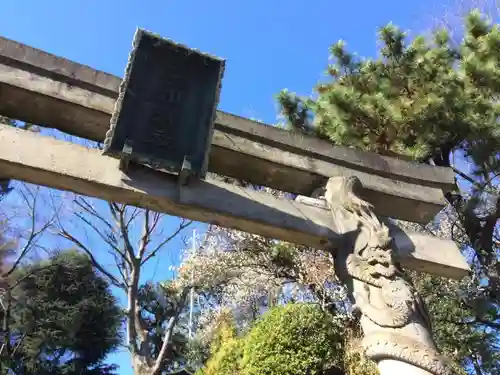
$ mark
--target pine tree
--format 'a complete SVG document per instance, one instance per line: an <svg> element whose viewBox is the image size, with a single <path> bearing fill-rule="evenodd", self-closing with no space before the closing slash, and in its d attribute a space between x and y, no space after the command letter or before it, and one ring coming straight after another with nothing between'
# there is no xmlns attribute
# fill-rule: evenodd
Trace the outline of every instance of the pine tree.
<svg viewBox="0 0 500 375"><path fill-rule="evenodd" d="M37 374L112 375L116 367L104 364L105 357L120 344L121 312L109 289L108 283L97 273L86 255L73 251L65 251L46 260L21 268L13 277L8 326L8 334L11 350L5 351L1 359L2 371L7 368L19 375Z"/></svg>
<svg viewBox="0 0 500 375"><path fill-rule="evenodd" d="M420 36L409 42L404 32L392 24L382 27L378 35L382 45L379 58L359 59L347 51L343 42L336 43L330 50L333 60L328 67L329 80L317 85L315 98L303 98L285 90L277 96L283 112L291 130L312 134L335 144L352 147L425 163L453 168L457 175L457 191L447 193L447 199L454 210L450 210L452 219L451 232L471 261L473 273L471 278L459 284L453 284L453 290L441 297L439 285L452 286L452 283L434 278L420 278L420 287L428 293L427 298L437 326L438 341L455 354L462 364L478 374L500 373L500 349L497 338L500 333L500 235L497 222L500 217L500 193L498 177L500 173L500 127L498 121L500 113L500 28L489 23L476 11L467 15L463 39L459 45L451 43L448 33L443 30L435 30L432 41ZM470 172L465 172L454 165L454 158L461 159L470 167Z"/></svg>

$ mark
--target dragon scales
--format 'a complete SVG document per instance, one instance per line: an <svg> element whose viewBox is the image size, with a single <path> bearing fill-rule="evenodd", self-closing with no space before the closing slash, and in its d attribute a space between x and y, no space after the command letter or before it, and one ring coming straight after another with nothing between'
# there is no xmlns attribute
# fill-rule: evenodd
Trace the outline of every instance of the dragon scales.
<svg viewBox="0 0 500 375"><path fill-rule="evenodd" d="M324 197L329 205L336 224L342 229L344 220L357 220L357 231L343 231L344 244L334 253L335 261L335 269L338 276L347 286L354 303L354 308L361 313L361 325L364 335L363 344L366 355L377 363L381 375L397 374L412 375L453 375L447 360L438 353L432 337L430 320L425 305L393 256L393 246L388 227L378 219L371 204L359 198L361 183L356 177L333 177L328 180Z"/></svg>

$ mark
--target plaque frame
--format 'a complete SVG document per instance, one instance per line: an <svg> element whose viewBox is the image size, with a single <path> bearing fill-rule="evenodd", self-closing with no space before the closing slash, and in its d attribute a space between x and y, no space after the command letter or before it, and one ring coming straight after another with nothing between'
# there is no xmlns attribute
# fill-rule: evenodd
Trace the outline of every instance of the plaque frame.
<svg viewBox="0 0 500 375"><path fill-rule="evenodd" d="M150 167L154 169L177 174L183 185L193 179L205 179L208 168L209 156L217 107L220 97L221 84L225 70L225 59L201 52L139 27L134 34L133 43L110 122L110 126L104 141L103 154L120 159L120 169L126 172L130 162ZM151 113L156 114L155 110L160 113L154 118ZM163 144L157 138L168 141ZM162 133L163 138L155 135Z"/></svg>

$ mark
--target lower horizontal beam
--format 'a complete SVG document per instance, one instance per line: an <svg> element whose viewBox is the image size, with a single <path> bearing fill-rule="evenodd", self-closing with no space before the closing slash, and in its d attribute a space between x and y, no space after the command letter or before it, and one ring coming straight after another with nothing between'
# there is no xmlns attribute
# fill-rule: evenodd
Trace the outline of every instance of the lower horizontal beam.
<svg viewBox="0 0 500 375"><path fill-rule="evenodd" d="M141 207L202 222L209 223L321 249L331 248L339 244L340 237L328 210L289 200L277 198L268 193L250 190L215 180L200 181L186 187L179 187L174 176L144 167L132 166L126 175L118 169L119 160L101 155L100 151L0 124L0 174L7 177L53 188L71 191L79 194ZM398 255L403 266L417 270L457 279L468 274L468 266L454 242L416 233L406 233L392 226L391 230L396 243ZM356 222L346 223L346 227L356 229Z"/></svg>

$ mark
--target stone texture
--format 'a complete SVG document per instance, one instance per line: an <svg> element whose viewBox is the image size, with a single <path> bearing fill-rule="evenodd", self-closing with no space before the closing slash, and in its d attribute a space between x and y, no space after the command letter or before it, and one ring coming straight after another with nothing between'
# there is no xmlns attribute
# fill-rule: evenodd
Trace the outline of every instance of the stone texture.
<svg viewBox="0 0 500 375"><path fill-rule="evenodd" d="M344 240L344 245L333 253L335 269L335 273L347 287L354 303L354 309L361 313L360 323L364 333L363 344L366 356L379 364L380 375L393 375L396 370L415 375L453 375L448 360L440 355L432 338L430 317L424 303L410 281L405 275L395 254L396 246L389 232L389 227L374 214L372 205L358 196L362 186L360 180L355 177L334 177L329 180L326 188L325 197L332 212L334 226L340 229ZM354 231L343 224L347 219L355 219L359 224Z"/></svg>
<svg viewBox="0 0 500 375"><path fill-rule="evenodd" d="M323 249L338 248L342 244L341 229L332 225L331 214L329 210L275 197L265 192L254 191L210 179L182 188L178 186L175 177L144 167L132 167L126 175L118 169L119 160L101 155L101 151L6 126L0 124L0 171L7 177L108 200L149 208L153 210L208 223L212 223L269 237ZM396 252L401 264L409 268L458 279L466 275L470 269L456 245L451 241L416 233L404 232L391 225L390 233L395 238ZM352 231L358 226L356 220L345 220L342 225Z"/></svg>
<svg viewBox="0 0 500 375"><path fill-rule="evenodd" d="M104 142L104 154L120 158L126 142L130 146L131 152L127 159L137 163L179 174L185 161L189 163L189 171L184 171L194 178L205 178L216 111L225 64L223 60L187 47L139 28L135 34L132 48L110 122L110 127Z"/></svg>
<svg viewBox="0 0 500 375"><path fill-rule="evenodd" d="M342 147L334 147L328 143L314 138L292 133L233 115L218 110L210 156L208 171L289 192L309 196L332 176L357 174L366 189L365 198L374 203L377 214L412 221L426 223L441 209L445 202L442 192L452 190L455 176L451 170L418 164ZM107 130L121 80L116 77L7 39L0 37L0 113L15 118L58 129L70 134L93 140L103 141Z"/></svg>

